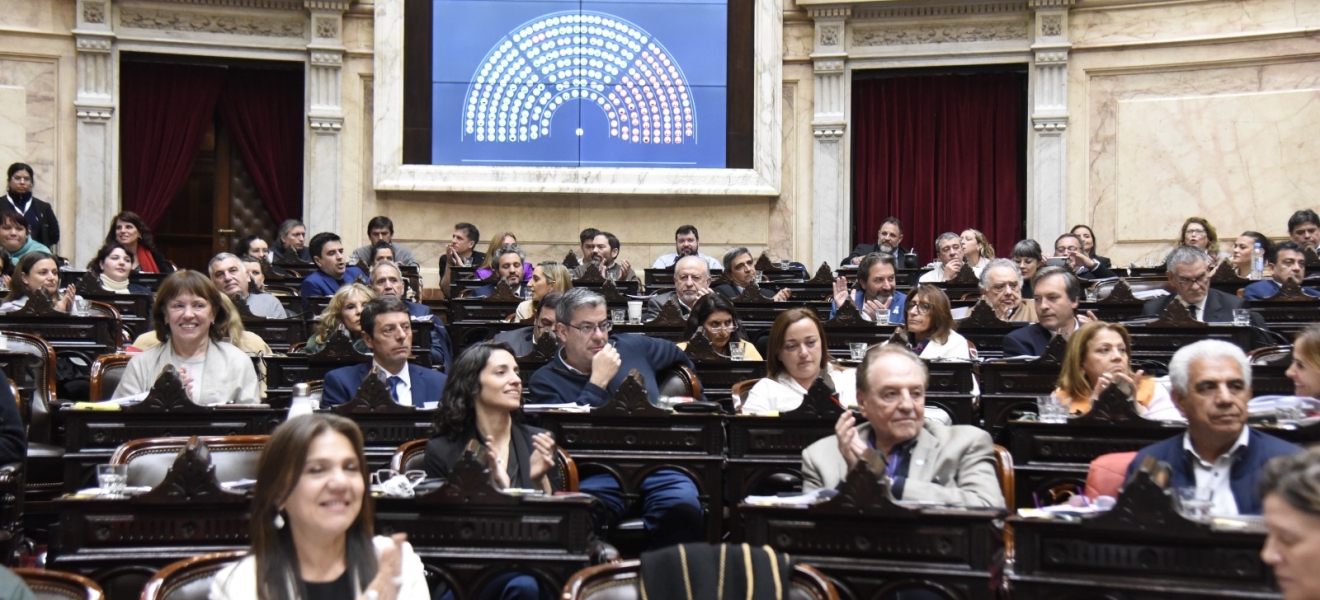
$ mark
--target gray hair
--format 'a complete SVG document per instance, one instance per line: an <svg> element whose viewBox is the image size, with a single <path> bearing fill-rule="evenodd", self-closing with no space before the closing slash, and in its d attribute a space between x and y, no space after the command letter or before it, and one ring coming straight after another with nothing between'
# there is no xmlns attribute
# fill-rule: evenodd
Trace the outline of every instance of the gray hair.
<svg viewBox="0 0 1320 600"><path fill-rule="evenodd" d="M1009 269L1016 274L1020 289L1022 285L1022 274L1019 268L1012 260L1002 258L998 258L990 261L983 270L980 279L980 288L987 291L989 284L989 278L992 270L999 268Z"/></svg>
<svg viewBox="0 0 1320 600"><path fill-rule="evenodd" d="M1241 348L1226 341L1209 339L1199 341L1179 349L1173 356L1169 364L1169 375L1173 391L1176 395L1183 397L1187 396L1191 366L1194 361L1232 358L1238 365L1247 389L1251 389L1252 372L1247 357Z"/></svg>
<svg viewBox="0 0 1320 600"><path fill-rule="evenodd" d="M277 235L277 241L281 240L291 232L295 228L301 226L305 228L304 223L296 219L287 219L279 227Z"/></svg>
<svg viewBox="0 0 1320 600"><path fill-rule="evenodd" d="M727 274L732 271L732 263L744 254L750 255L751 253L749 249L745 247L736 247L731 249L723 255L722 262L724 270Z"/></svg>
<svg viewBox="0 0 1320 600"><path fill-rule="evenodd" d="M213 275L215 266L218 263L231 258L239 261L242 265L242 260L237 256L228 252L222 252L214 256L208 264L208 275Z"/></svg>
<svg viewBox="0 0 1320 600"><path fill-rule="evenodd" d="M374 280L378 269L382 267L389 267L394 269L399 277L402 278L402 272L400 266L394 260L384 259L375 263L370 270L370 277Z"/></svg>
<svg viewBox="0 0 1320 600"><path fill-rule="evenodd" d="M1201 249L1190 246L1183 245L1176 248L1166 257L1165 266L1167 272L1172 273L1175 265L1188 265L1203 262L1208 266L1213 262L1208 254Z"/></svg>
<svg viewBox="0 0 1320 600"><path fill-rule="evenodd" d="M504 255L512 253L518 255L521 263L526 263L526 256L524 251L517 245L506 244L501 246L496 250L492 258L492 268L497 267L500 259Z"/></svg>
<svg viewBox="0 0 1320 600"><path fill-rule="evenodd" d="M575 287L564 292L556 307L556 322L570 326L576 311L583 308L594 308L600 306L605 306L606 302L602 295L588 288L582 287Z"/></svg>
<svg viewBox="0 0 1320 600"><path fill-rule="evenodd" d="M928 385L929 372L927 364L915 353L905 346L893 343L881 343L870 347L856 371L856 388L859 393L868 393L870 385L869 376L871 370L882 355L891 354L898 354L912 361L922 372L924 386Z"/></svg>
<svg viewBox="0 0 1320 600"><path fill-rule="evenodd" d="M694 261L701 266L701 268L707 278L709 278L710 273L709 266L703 258L695 255L688 255L680 258L674 266L676 272L685 261Z"/></svg>
<svg viewBox="0 0 1320 600"><path fill-rule="evenodd" d="M948 239L957 239L961 240L961 236L959 234L951 232L945 232L938 236L935 241L935 247L936 259L939 255L939 249L942 242Z"/></svg>
<svg viewBox="0 0 1320 600"><path fill-rule="evenodd" d="M1080 279L1072 272L1062 267L1056 266L1047 266L1038 270L1033 280L1033 288L1038 289L1041 281L1049 277L1062 277L1065 282L1066 293L1070 301L1078 301L1081 296L1081 286Z"/></svg>

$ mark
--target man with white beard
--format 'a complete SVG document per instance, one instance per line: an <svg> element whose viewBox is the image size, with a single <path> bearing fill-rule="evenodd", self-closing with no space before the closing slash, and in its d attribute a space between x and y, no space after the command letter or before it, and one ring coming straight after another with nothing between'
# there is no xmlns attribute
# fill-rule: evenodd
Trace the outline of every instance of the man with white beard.
<svg viewBox="0 0 1320 600"><path fill-rule="evenodd" d="M648 301L645 311L644 320L649 321L657 316L665 304L672 300L676 300L683 317L687 319L691 309L700 298L711 292L709 270L704 260L698 256L688 255L679 259L675 266L675 290L655 296Z"/></svg>

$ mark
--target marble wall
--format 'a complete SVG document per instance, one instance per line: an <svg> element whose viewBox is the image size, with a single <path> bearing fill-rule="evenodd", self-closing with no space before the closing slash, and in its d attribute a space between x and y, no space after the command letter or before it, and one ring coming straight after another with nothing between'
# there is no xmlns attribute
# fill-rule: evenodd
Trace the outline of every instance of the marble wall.
<svg viewBox="0 0 1320 600"><path fill-rule="evenodd" d="M1163 257L1188 216L1202 215L1215 225L1224 248L1243 230L1256 230L1278 239L1286 236L1286 219L1298 208L1316 208L1320 192L1320 109L1320 44L1313 36L1320 23L1320 4L1309 0L1203 0L1152 5L1079 2L1072 14L1073 65L1071 71L1070 113L1085 116L1084 124L1069 129L1070 157L1069 222L1092 222L1101 241L1100 250L1120 265Z"/></svg>

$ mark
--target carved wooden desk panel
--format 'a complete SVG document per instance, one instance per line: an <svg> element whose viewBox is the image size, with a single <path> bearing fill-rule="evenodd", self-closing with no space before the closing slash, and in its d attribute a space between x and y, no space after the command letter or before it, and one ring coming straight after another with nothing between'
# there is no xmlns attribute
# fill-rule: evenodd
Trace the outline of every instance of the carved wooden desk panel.
<svg viewBox="0 0 1320 600"><path fill-rule="evenodd" d="M1173 354L1180 348L1204 339L1217 339L1232 343L1247 351L1251 350L1252 329L1248 327L1237 327L1229 325L1209 325L1201 327L1167 327L1134 325L1128 327L1133 347L1131 354L1133 358L1147 358L1167 363Z"/></svg>
<svg viewBox="0 0 1320 600"><path fill-rule="evenodd" d="M1059 499L1052 492L1074 492L1084 486L1090 462L1101 455L1109 453L1137 451L1153 443L1181 434L1185 428L1181 426L1165 426L1158 422L1097 424L1089 425L1077 423L1053 424L1030 421L1010 421L1007 426L1010 452L1013 456L1017 480L1016 493L1017 506L1035 506L1034 493L1043 503L1050 504Z"/></svg>
<svg viewBox="0 0 1320 600"><path fill-rule="evenodd" d="M272 350L277 353L287 353L294 344L303 343L309 339L309 332L315 325L301 319L266 319L258 317L248 317L243 319L243 325L245 329L261 337Z"/></svg>
<svg viewBox="0 0 1320 600"><path fill-rule="evenodd" d="M46 340L60 354L71 352L81 356L90 364L100 355L116 352L118 335L115 321L109 317L99 316L74 317L40 316L15 316L11 314L0 317L0 329L36 335Z"/></svg>

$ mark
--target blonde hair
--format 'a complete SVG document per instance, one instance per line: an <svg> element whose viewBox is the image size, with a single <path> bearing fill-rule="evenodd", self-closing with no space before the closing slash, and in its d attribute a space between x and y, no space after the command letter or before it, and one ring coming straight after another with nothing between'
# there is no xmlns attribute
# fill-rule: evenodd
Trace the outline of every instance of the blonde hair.
<svg viewBox="0 0 1320 600"><path fill-rule="evenodd" d="M980 247L980 256L984 259L995 259L996 257L994 249L986 237L981 231L974 229L968 229L963 231L963 233L972 232Z"/></svg>
<svg viewBox="0 0 1320 600"><path fill-rule="evenodd" d="M1298 333L1294 343L1294 353L1310 368L1320 370L1320 324L1311 324Z"/></svg>
<svg viewBox="0 0 1320 600"><path fill-rule="evenodd" d="M509 231L505 231L491 238L488 248L485 254L485 258L479 266L481 268L493 269L495 259L496 251L500 248L505 245L503 241L506 237L512 237L514 241L513 245L517 246L517 236L513 233Z"/></svg>
<svg viewBox="0 0 1320 600"><path fill-rule="evenodd" d="M1087 378L1084 367L1089 343L1102 331L1114 331L1120 335L1129 354L1132 350L1130 335L1125 326L1101 321L1092 321L1084 325L1069 337L1067 348L1057 386L1071 397L1077 399L1089 398L1092 390L1092 385Z"/></svg>
<svg viewBox="0 0 1320 600"><path fill-rule="evenodd" d="M341 315L342 310L352 296L361 295L369 301L378 297L374 290L360 283L354 283L340 288L332 297L325 311L316 318L317 323L314 338L319 343L326 343L333 332L344 325Z"/></svg>

